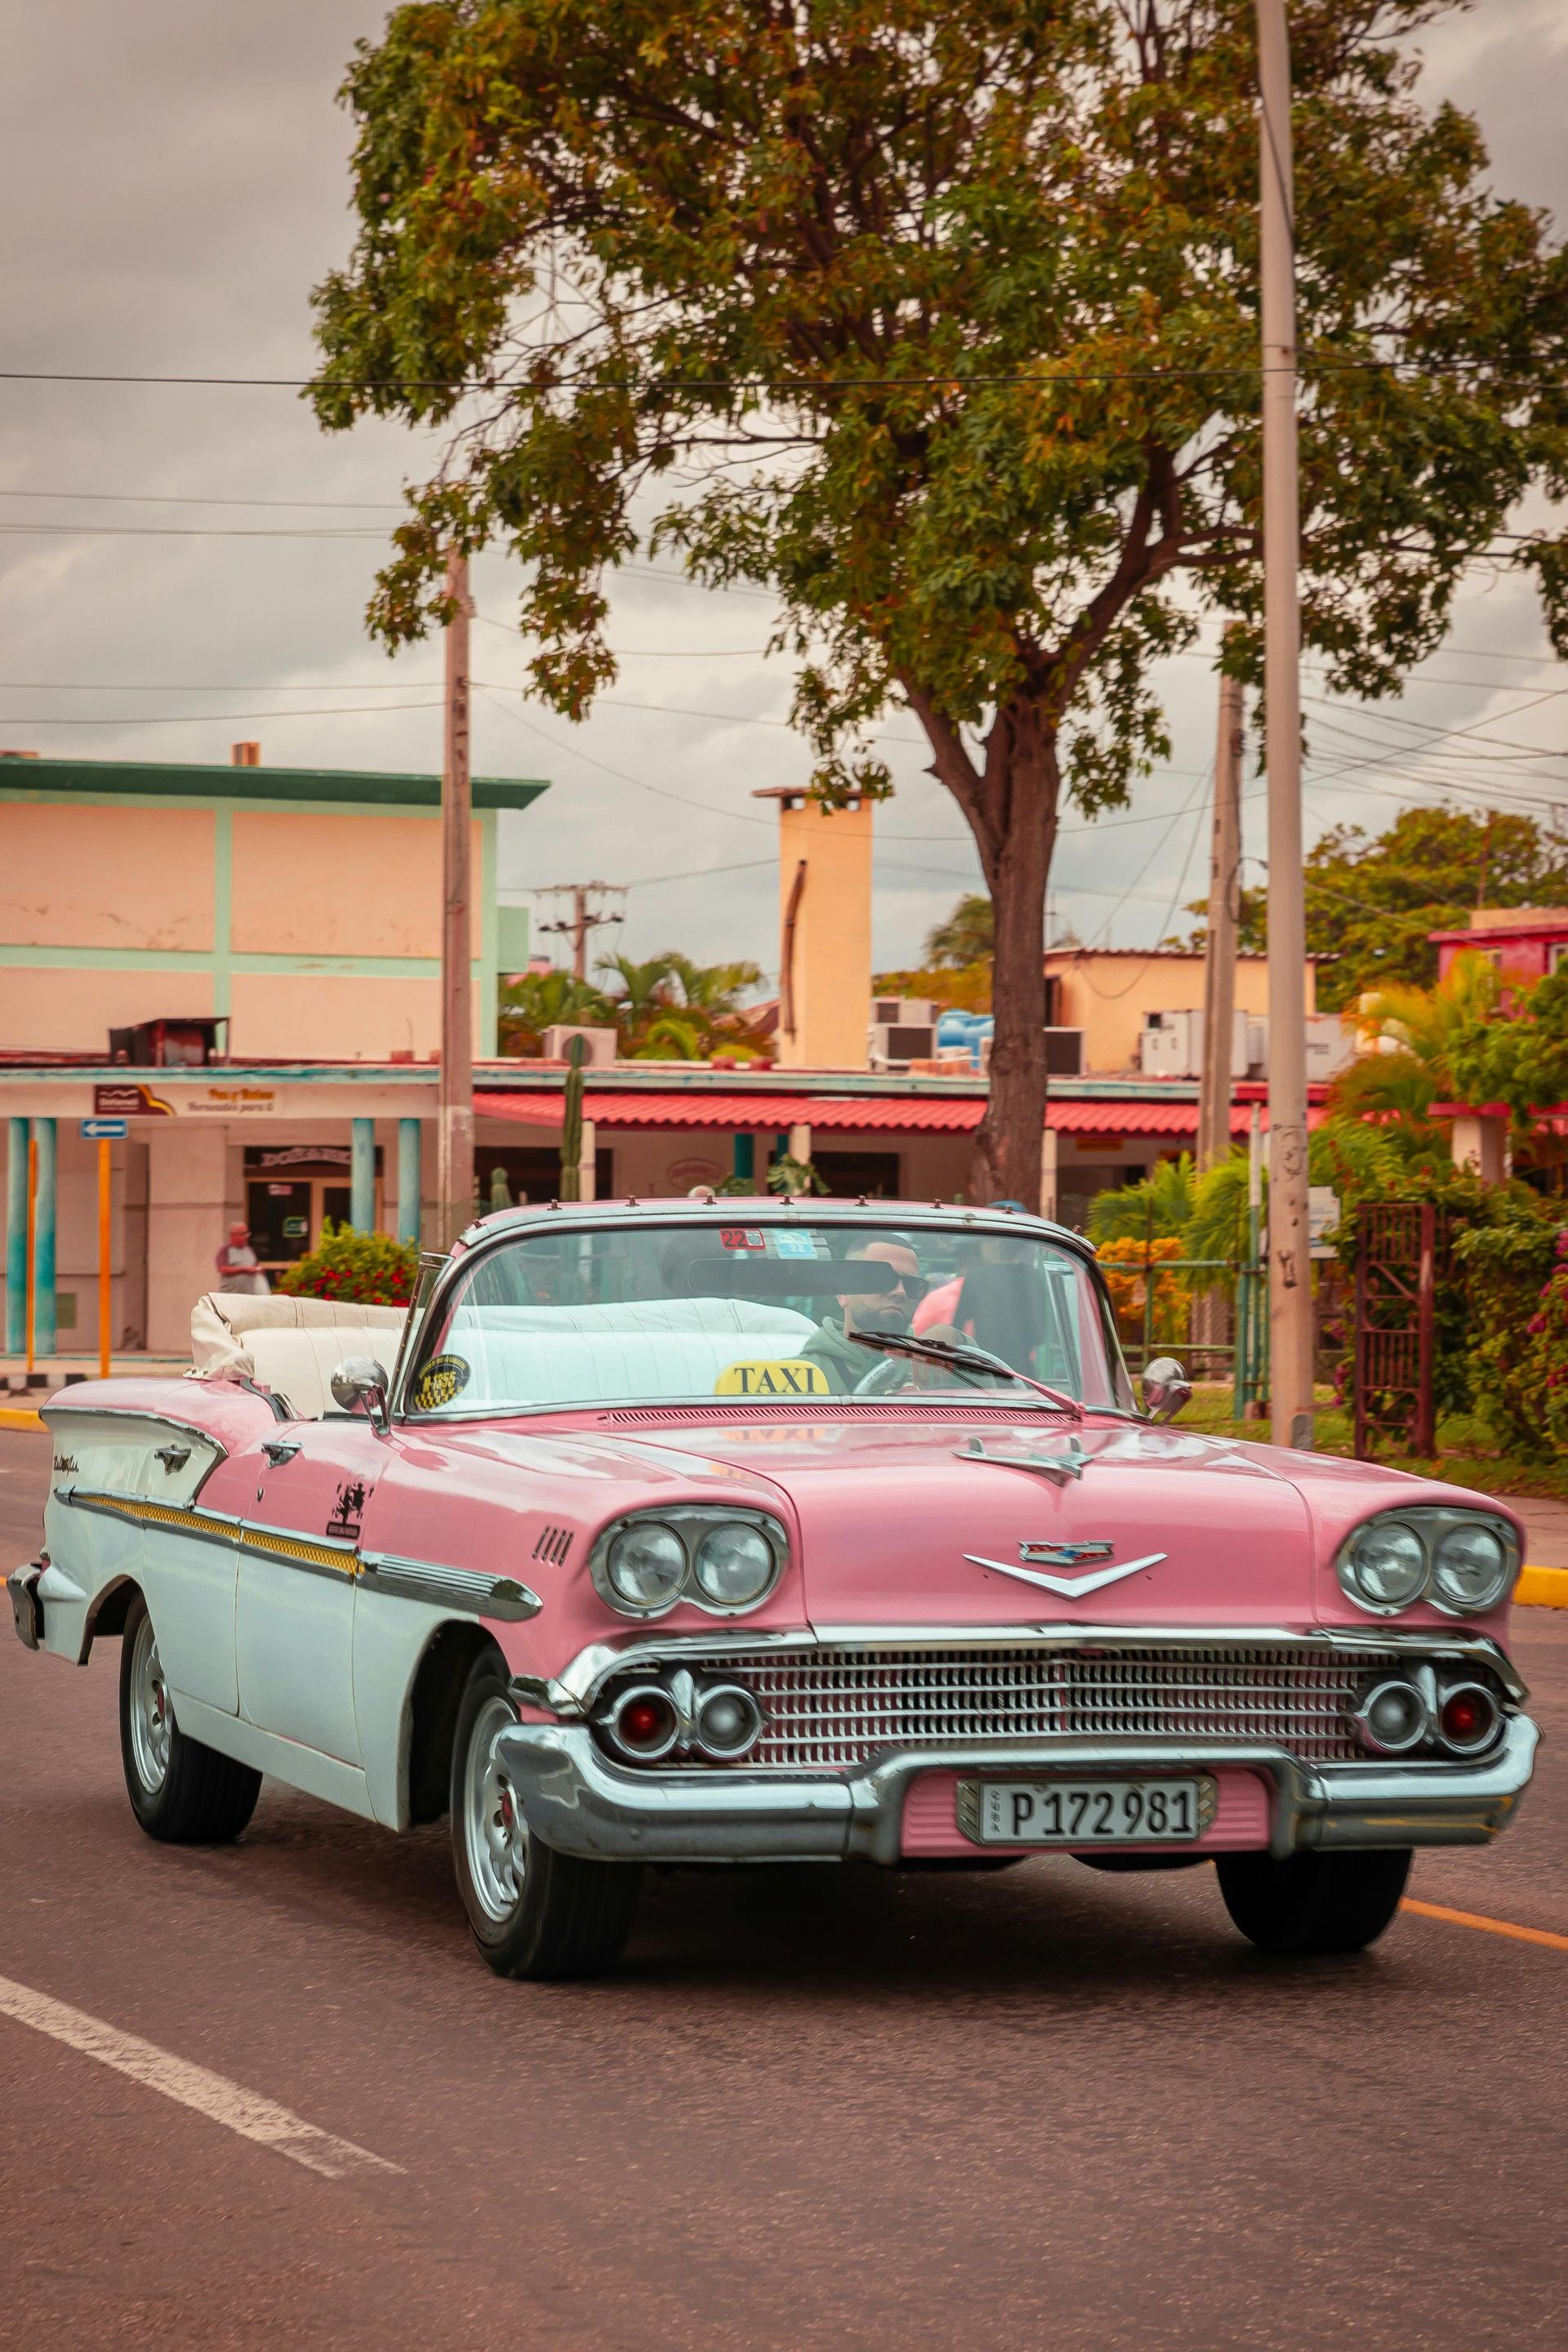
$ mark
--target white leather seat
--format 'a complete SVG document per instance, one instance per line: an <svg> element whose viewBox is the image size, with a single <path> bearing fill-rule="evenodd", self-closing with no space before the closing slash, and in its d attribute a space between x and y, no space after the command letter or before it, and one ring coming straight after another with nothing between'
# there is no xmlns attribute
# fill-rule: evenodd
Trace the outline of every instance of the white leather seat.
<svg viewBox="0 0 1568 2352"><path fill-rule="evenodd" d="M455 1414L478 1404L541 1404L634 1400L649 1401L712 1394L730 1368L744 1362L795 1360L817 1328L811 1318L783 1305L708 1297L568 1307L557 1306L458 1307L442 1352L462 1359L469 1375L450 1406Z"/></svg>
<svg viewBox="0 0 1568 2352"><path fill-rule="evenodd" d="M193 1377L242 1377L251 1379L287 1403L295 1418L319 1418L333 1407L330 1388L331 1374L346 1357L370 1355L390 1374L406 1318L406 1308L276 1295L263 1296L223 1292L207 1294L196 1302L192 1318Z"/></svg>

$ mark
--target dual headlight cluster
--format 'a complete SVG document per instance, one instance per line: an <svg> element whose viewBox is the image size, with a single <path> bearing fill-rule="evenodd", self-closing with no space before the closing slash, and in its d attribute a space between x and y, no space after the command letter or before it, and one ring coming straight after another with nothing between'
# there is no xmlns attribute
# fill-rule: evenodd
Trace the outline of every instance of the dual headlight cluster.
<svg viewBox="0 0 1568 2352"><path fill-rule="evenodd" d="M1341 1549L1336 1566L1342 1589L1358 1606L1378 1615L1394 1615L1424 1601L1453 1616L1482 1615L1499 1604L1511 1589L1520 1566L1517 1539L1508 1521L1478 1512L1428 1508L1384 1514L1356 1529Z"/></svg>
<svg viewBox="0 0 1568 2352"><path fill-rule="evenodd" d="M720 1507L685 1507L664 1512L639 1512L616 1522L601 1536L589 1560L593 1579L603 1598L620 1613L640 1618L661 1616L683 1600L709 1612L734 1613L756 1608L774 1588L787 1556L787 1535L782 1523L766 1513L738 1511Z"/></svg>

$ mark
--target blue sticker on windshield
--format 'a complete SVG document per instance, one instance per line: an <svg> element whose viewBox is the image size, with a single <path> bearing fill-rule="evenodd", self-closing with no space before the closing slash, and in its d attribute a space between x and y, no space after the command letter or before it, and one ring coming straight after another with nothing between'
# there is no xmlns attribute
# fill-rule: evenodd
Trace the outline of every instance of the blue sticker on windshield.
<svg viewBox="0 0 1568 2352"><path fill-rule="evenodd" d="M779 1258L815 1259L817 1255L816 1237L812 1233L780 1230L775 1236L775 1254Z"/></svg>

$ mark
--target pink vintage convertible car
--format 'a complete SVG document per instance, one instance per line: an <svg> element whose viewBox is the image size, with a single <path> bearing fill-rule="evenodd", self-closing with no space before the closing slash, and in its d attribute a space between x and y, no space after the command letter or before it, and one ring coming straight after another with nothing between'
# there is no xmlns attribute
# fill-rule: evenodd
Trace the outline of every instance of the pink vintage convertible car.
<svg viewBox="0 0 1568 2352"><path fill-rule="evenodd" d="M73 1387L45 1408L55 1450L44 1553L8 1580L22 1640L71 1660L119 1634L123 1769L140 1823L162 1840L231 1839L246 1826L265 1772L398 1831L449 1812L457 1882L479 1953L503 1974L583 1974L614 1963L631 1927L641 1864L845 1860L987 1867L1047 1850L1121 1871L1215 1863L1221 1896L1240 1931L1270 1952L1351 1952L1388 1925L1416 1844L1484 1843L1506 1822L1529 1779L1537 1736L1504 1642L1521 1538L1512 1516L1478 1494L1371 1467L1181 1433L1167 1424L1188 1393L1176 1365L1153 1366L1136 1410L1100 1277L1083 1242L1034 1217L998 1209L753 1200L551 1206L486 1218L426 1274L411 1313L239 1297L201 1302L191 1374Z"/></svg>

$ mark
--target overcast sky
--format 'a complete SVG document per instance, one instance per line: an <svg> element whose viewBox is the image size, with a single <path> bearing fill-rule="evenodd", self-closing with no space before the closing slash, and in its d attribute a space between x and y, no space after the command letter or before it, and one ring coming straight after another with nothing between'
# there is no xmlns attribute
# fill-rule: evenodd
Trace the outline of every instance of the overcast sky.
<svg viewBox="0 0 1568 2352"><path fill-rule="evenodd" d="M5 384L0 393L0 744L73 756L225 760L235 739L258 736L268 763L429 769L439 765L439 646L386 659L364 636L363 608L403 479L420 478L429 451L406 433L374 425L327 438L289 390ZM384 20L365 0L260 0L243 9L174 0L5 0L4 134L0 153L7 368L296 377L310 372L308 289L348 249L348 122L333 98L354 38ZM633 885L619 942L637 955L677 944L705 960L777 953L773 817L751 792L806 775L808 752L787 728L788 664L761 657L773 607L757 593L705 594L678 580L630 572L616 583L611 634L623 675L580 729L523 703L509 566L494 558L476 567L476 771L548 777L552 789L525 814L504 817L503 893L589 877ZM1479 583L1461 599L1450 642L1396 707L1321 712L1309 830L1348 817L1378 828L1409 797L1495 786L1513 804L1568 803L1568 671L1552 662L1526 589ZM1173 761L1121 815L1090 828L1069 817L1056 867L1058 922L1117 946L1154 941L1203 886L1215 688L1205 658L1170 665ZM1568 215L1568 13L1558 0L1484 0L1425 39L1432 85L1479 112L1500 189ZM884 732L899 794L879 814L875 956L883 966L917 960L922 934L977 874L957 812L930 779L913 720L896 718ZM1413 776L1414 748L1453 728L1501 740L1439 747ZM1260 788L1248 779L1247 846L1262 847Z"/></svg>

